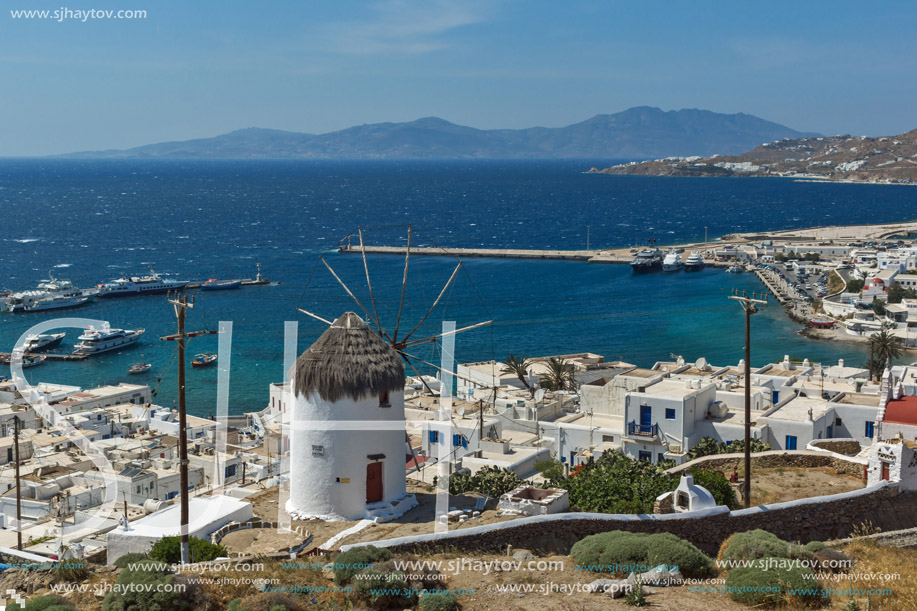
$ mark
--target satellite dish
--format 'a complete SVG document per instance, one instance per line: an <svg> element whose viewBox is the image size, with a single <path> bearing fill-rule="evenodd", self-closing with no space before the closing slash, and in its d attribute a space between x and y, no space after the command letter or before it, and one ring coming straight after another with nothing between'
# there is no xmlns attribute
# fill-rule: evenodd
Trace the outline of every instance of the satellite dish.
<svg viewBox="0 0 917 611"><path fill-rule="evenodd" d="M539 389L535 391L534 398L536 402L540 402L543 401L545 394L546 391L543 389Z"/></svg>
<svg viewBox="0 0 917 611"><path fill-rule="evenodd" d="M707 362L705 358L704 357L700 357L695 363L695 368L702 370L707 366Z"/></svg>
<svg viewBox="0 0 917 611"><path fill-rule="evenodd" d="M463 405L459 407L458 412L458 413L460 417L464 416L466 409L467 408Z"/></svg>

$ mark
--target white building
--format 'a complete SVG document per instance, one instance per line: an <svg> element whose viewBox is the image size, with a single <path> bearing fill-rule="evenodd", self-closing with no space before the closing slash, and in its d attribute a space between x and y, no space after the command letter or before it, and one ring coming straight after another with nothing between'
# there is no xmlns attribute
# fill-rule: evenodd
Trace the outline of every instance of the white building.
<svg viewBox="0 0 917 611"><path fill-rule="evenodd" d="M406 494L406 457L409 451L406 441L404 406L404 365L398 354L356 314L349 312L339 318L296 361L291 426L291 487L287 510L297 518L313 517L328 520L347 520L396 517L417 504L413 496Z"/></svg>

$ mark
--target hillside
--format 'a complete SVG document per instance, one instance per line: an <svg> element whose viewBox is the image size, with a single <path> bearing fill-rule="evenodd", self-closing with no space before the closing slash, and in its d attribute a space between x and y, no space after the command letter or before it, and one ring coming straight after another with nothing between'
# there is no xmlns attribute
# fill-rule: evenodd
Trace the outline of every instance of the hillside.
<svg viewBox="0 0 917 611"><path fill-rule="evenodd" d="M664 176L746 176L750 177L773 176L841 181L881 183L917 183L917 129L900 135L888 137L855 137L847 135L828 137L791 138L765 143L741 155L729 156L713 156L671 157L644 162L623 164L600 170L592 167L592 173Z"/></svg>
<svg viewBox="0 0 917 611"><path fill-rule="evenodd" d="M700 152L705 155L739 153L762 141L810 135L746 114L723 114L693 109L670 111L649 107L636 107L616 114L598 115L582 122L558 128L499 129L484 130L458 125L434 116L404 123L380 123L357 126L320 135L253 128L239 130L212 138L152 144L124 150L93 151L69 154L64 157L251 158L354 158L358 159L491 158L649 158Z"/></svg>

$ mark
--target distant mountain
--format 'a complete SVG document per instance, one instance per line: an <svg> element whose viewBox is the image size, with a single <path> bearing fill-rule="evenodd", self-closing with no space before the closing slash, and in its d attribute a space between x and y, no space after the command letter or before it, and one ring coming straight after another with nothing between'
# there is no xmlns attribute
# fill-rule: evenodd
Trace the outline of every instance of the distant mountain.
<svg viewBox="0 0 917 611"><path fill-rule="evenodd" d="M701 177L788 177L806 180L828 180L850 182L893 183L917 184L917 129L900 135L883 137L848 136L789 138L766 143L740 155L703 157L699 155L687 157L671 157L636 163L621 164L601 170L593 168L589 172L596 173L634 175Z"/></svg>
<svg viewBox="0 0 917 611"><path fill-rule="evenodd" d="M616 114L602 115L566 127L483 130L457 125L434 116L405 123L383 123L363 125L319 135L253 128L239 130L212 138L152 144L130 149L75 153L65 157L274 158L410 158L648 158L677 155L738 154L763 142L811 135L747 114L723 114L693 109L666 111L652 107L636 107Z"/></svg>

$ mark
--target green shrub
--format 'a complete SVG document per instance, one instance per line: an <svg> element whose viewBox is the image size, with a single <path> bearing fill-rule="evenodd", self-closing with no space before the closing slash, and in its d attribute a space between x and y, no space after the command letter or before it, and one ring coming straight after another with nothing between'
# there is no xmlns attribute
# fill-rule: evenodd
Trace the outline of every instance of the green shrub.
<svg viewBox="0 0 917 611"><path fill-rule="evenodd" d="M118 591L113 590L105 596L102 607L104 611L186 611L207 607L206 597L199 586L189 583L188 579L168 572L165 563L149 562L133 569L128 568L119 574L116 584L122 586Z"/></svg>
<svg viewBox="0 0 917 611"><path fill-rule="evenodd" d="M449 493L455 495L473 491L493 497L498 497L516 488L525 482L513 471L499 467L485 466L473 475L461 473L456 473L449 478Z"/></svg>
<svg viewBox="0 0 917 611"><path fill-rule="evenodd" d="M374 563L388 560L392 558L392 552L385 548L380 548L370 545L351 548L335 557L333 569L335 585L345 585L350 582L355 575Z"/></svg>
<svg viewBox="0 0 917 611"><path fill-rule="evenodd" d="M662 565L677 567L683 576L691 578L707 577L714 574L714 562L690 542L680 539L673 541L667 538L652 534L647 549L647 564L651 567Z"/></svg>
<svg viewBox="0 0 917 611"><path fill-rule="evenodd" d="M276 592L261 592L242 598L236 598L230 602L227 611L306 611L316 607L309 599L289 593L274 591Z"/></svg>
<svg viewBox="0 0 917 611"><path fill-rule="evenodd" d="M570 553L578 566L597 572L606 572L624 574L630 573L634 565L646 567L646 570L660 565L675 566L687 577L701 577L713 574L714 568L713 561L692 544L670 533L647 534L622 531L611 531L586 537L574 544Z"/></svg>
<svg viewBox="0 0 917 611"><path fill-rule="evenodd" d="M18 603L12 603L6 607L7 611L73 611L75 607L65 599L55 595L45 595L26 601L25 606L21 607Z"/></svg>
<svg viewBox="0 0 917 611"><path fill-rule="evenodd" d="M790 545L773 534L767 531L757 529L732 535L722 544L718 558L725 561L744 561L767 557L788 558L790 553Z"/></svg>
<svg viewBox="0 0 917 611"><path fill-rule="evenodd" d="M149 555L144 553L128 553L117 558L113 563L115 567L123 569L128 567L128 565L147 560L150 560Z"/></svg>
<svg viewBox="0 0 917 611"><path fill-rule="evenodd" d="M189 537L190 561L194 563L211 561L220 557L226 556L227 552L223 546L213 544L209 541L195 537ZM181 562L180 536L164 537L155 543L149 553L150 558L173 564Z"/></svg>
<svg viewBox="0 0 917 611"><path fill-rule="evenodd" d="M819 606L824 603L821 587L814 574L808 567L798 564L789 566L794 562L785 558L761 558L752 566L733 568L726 577L726 585L728 594L733 600L751 606L771 606L787 602L799 603L805 606Z"/></svg>
<svg viewBox="0 0 917 611"><path fill-rule="evenodd" d="M55 569L55 575L59 580L72 583L85 581L89 576L90 572L85 563L79 560L66 560L58 563Z"/></svg>
<svg viewBox="0 0 917 611"><path fill-rule="evenodd" d="M420 595L418 607L419 611L457 611L459 607L457 596L454 592L448 591L443 591L439 592L425 592Z"/></svg>
<svg viewBox="0 0 917 611"><path fill-rule="evenodd" d="M413 606L417 596L406 596L409 587L405 575L400 572L384 572L371 569L365 569L360 574L360 579L354 580L352 593L357 600L367 603L373 609L404 608Z"/></svg>
<svg viewBox="0 0 917 611"><path fill-rule="evenodd" d="M703 469L696 467L690 470L695 484L704 488L710 492L718 505L724 505L732 509L738 508L738 503L735 490L730 484L728 479L721 473L717 471Z"/></svg>
<svg viewBox="0 0 917 611"><path fill-rule="evenodd" d="M626 605L642 607L648 604L646 600L642 580L638 578L634 582L633 587L626 593L624 601Z"/></svg>
<svg viewBox="0 0 917 611"><path fill-rule="evenodd" d="M803 549L808 552L813 553L823 550L826 547L824 543L820 541L811 541L803 546Z"/></svg>

